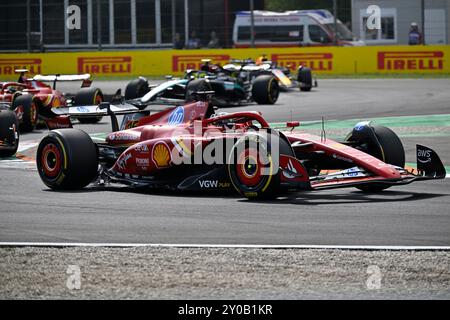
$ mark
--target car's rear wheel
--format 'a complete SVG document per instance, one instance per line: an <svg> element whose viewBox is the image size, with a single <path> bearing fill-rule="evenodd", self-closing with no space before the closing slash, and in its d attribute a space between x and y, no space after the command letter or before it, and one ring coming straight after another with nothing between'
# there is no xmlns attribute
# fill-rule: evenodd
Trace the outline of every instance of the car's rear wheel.
<svg viewBox="0 0 450 320"><path fill-rule="evenodd" d="M104 97L102 91L97 88L93 88L87 87L89 88L81 88L75 96L73 100L74 100L74 106L83 106L98 105L104 101ZM103 118L101 117L81 117L77 118L80 123L90 124L97 123Z"/></svg>
<svg viewBox="0 0 450 320"><path fill-rule="evenodd" d="M0 110L0 157L9 157L14 155L17 151L19 143L19 139L18 124L17 119L13 111L7 110Z"/></svg>
<svg viewBox="0 0 450 320"><path fill-rule="evenodd" d="M364 147L364 151L386 163L403 168L405 164L405 153L403 145L400 139L395 132L388 128L383 126L371 126L374 136L364 133L360 136L358 138ZM374 184L365 185L357 187L357 188L365 192L379 192L390 187L388 184ZM355 140L350 136L347 140Z"/></svg>
<svg viewBox="0 0 450 320"><path fill-rule="evenodd" d="M252 96L253 100L259 104L275 104L278 99L280 91L279 85L275 77L268 75L261 75L256 78L253 83L252 88Z"/></svg>
<svg viewBox="0 0 450 320"><path fill-rule="evenodd" d="M299 69L298 74L297 80L300 85L299 87L301 91L311 91L313 85L312 72L310 68L303 67Z"/></svg>
<svg viewBox="0 0 450 320"><path fill-rule="evenodd" d="M30 132L34 130L38 121L38 106L36 100L30 94L23 95L17 96L14 100L12 104L13 110L15 110L16 114L21 117L19 124L20 131L25 133Z"/></svg>
<svg viewBox="0 0 450 320"><path fill-rule="evenodd" d="M143 97L146 94L150 91L148 81L145 80L141 78L137 78L129 82L126 87L125 92L125 98L126 100L130 100Z"/></svg>
<svg viewBox="0 0 450 320"><path fill-rule="evenodd" d="M275 166L270 150L270 144L258 135L247 135L238 140L234 146L228 160L228 171L229 177L235 189L243 196L251 200L268 199L276 198L280 190L280 185L279 168Z"/></svg>
<svg viewBox="0 0 450 320"><path fill-rule="evenodd" d="M37 167L40 176L45 185L55 190L62 190L79 189L83 188L93 181L96 177L98 168L98 161L97 148L87 133L77 129L62 129L49 132L41 141L38 148L36 157Z"/></svg>

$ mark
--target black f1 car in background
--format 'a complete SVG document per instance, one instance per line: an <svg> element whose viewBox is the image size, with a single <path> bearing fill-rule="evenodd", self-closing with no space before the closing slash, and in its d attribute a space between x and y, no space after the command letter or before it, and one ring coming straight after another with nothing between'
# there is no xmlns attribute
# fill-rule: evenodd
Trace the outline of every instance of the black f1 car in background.
<svg viewBox="0 0 450 320"><path fill-rule="evenodd" d="M250 78L250 74L245 72L239 73L238 77L220 73L216 74L200 70L187 70L183 79L170 78L165 82L159 85L149 85L147 79L140 77L128 83L125 92L125 100L130 103L142 108L150 104L175 104L186 101L192 101L194 97L194 93L200 91L214 91L214 98L213 104L223 107L229 106L233 106L255 102L259 104L275 104L278 99L280 90L279 85L275 77L271 75L261 74L256 77Z"/></svg>
<svg viewBox="0 0 450 320"><path fill-rule="evenodd" d="M218 191L235 190L248 199L274 198L287 191L317 190L347 187L355 187L366 192L377 192L393 186L407 184L415 181L445 178L446 171L435 151L423 146L417 146L417 170L415 174L404 169L405 157L402 143L393 131L385 127L373 126L368 122L357 124L345 140L341 142L292 130L280 131L272 129L259 112L216 113L206 99L138 118L133 127L126 130L120 130L113 108L106 102L98 108L111 116L113 129L103 141L93 141L85 132L75 129L64 129L51 131L40 141L36 158L39 175L46 186L55 190L80 189L94 182L99 186L115 183L138 187L165 188L177 190L199 190ZM218 161L209 163L203 156L214 153ZM86 116L101 116L97 109L86 110ZM286 126L291 129L300 124L290 121ZM122 113L133 112L132 108L123 107ZM201 156L199 161L195 161L199 151ZM221 148L214 149L215 144Z"/></svg>
<svg viewBox="0 0 450 320"><path fill-rule="evenodd" d="M289 65L285 67L280 66L279 67L275 61L268 60L266 56L262 55L255 60L250 59L241 60L237 59L233 59L230 63L223 66L216 65L208 63L209 60L204 60L204 68L211 69L212 71L223 70L232 74L236 72L238 73L242 71L250 73L250 78L265 74L274 76L276 78L281 89L285 91L290 89L297 88L303 91L310 91L314 87L318 87L317 80L313 80L312 70L310 68L300 65L297 71L297 77L293 76Z"/></svg>

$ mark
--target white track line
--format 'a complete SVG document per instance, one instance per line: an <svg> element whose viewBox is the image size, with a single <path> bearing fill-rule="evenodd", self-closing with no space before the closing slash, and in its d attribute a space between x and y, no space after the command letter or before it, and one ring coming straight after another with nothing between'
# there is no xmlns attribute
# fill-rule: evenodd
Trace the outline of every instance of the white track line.
<svg viewBox="0 0 450 320"><path fill-rule="evenodd" d="M264 245L232 244L228 245L224 244L151 244L129 243L83 243L35 242L0 242L0 247L99 247L122 248L152 247L161 248L231 248L254 249L324 249L347 250L387 250L391 251L406 250L433 250L448 251L450 250L450 246L388 246L366 245Z"/></svg>

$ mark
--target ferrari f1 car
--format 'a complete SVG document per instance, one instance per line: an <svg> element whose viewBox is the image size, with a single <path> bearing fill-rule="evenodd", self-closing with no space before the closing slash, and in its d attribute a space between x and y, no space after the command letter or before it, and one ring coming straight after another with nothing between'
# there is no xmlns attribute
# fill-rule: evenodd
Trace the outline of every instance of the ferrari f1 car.
<svg viewBox="0 0 450 320"><path fill-rule="evenodd" d="M44 184L54 190L81 189L94 182L99 186L117 183L136 187L165 188L177 190L235 190L248 199L274 198L283 192L293 190L316 190L345 187L354 187L367 192L380 191L390 187L422 180L445 178L446 171L435 151L423 146L417 146L417 172L410 172L404 169L405 158L402 143L394 132L385 127L372 125L367 122L357 124L345 140L339 143L324 136L317 136L292 130L299 123L289 122L285 131L273 130L259 112L215 113L214 108L205 100L171 108L151 115L142 115L121 126L132 128L121 131L113 111L108 113L112 116L113 131L103 140L94 142L87 133L76 129L64 129L51 131L41 140L37 152L37 169ZM112 109L107 103L103 103L99 109Z"/></svg>
<svg viewBox="0 0 450 320"><path fill-rule="evenodd" d="M21 132L30 132L35 128L39 120L39 114L42 110L47 111L52 108L70 105L85 105L100 104L103 100L103 95L100 89L90 87L91 83L89 74L79 75L37 75L32 78L27 78L25 69L15 70L20 74L17 82L6 82L0 83L0 102L4 102L10 104L10 108L16 115ZM82 81L82 87L73 98L67 99L63 93L56 89L56 84L61 81ZM101 118L95 117L93 118L80 118L84 122L97 122ZM46 82L52 82L52 86L46 84Z"/></svg>

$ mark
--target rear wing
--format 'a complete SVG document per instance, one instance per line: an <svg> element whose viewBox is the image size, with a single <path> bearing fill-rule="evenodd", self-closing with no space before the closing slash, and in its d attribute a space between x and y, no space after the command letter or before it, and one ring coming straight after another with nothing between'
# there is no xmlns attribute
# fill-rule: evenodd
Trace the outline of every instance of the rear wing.
<svg viewBox="0 0 450 320"><path fill-rule="evenodd" d="M106 116L110 116L111 120L112 132L119 131L118 121L116 116L121 115L136 114L147 115L151 112L147 110L142 110L128 103L116 104L114 105L108 102L104 102L98 105L77 106L65 107L57 107L51 109L52 116L48 118L47 126L51 129L56 128L61 120L61 124L67 124L68 118L92 118Z"/></svg>
<svg viewBox="0 0 450 320"><path fill-rule="evenodd" d="M122 115L130 113L134 113L142 111L136 107L132 105L127 103L121 104L110 104L109 102L105 102L98 105L81 106L61 107L56 107L51 109L52 112L57 115L67 115L78 118L87 117L105 116L111 113L118 115Z"/></svg>
<svg viewBox="0 0 450 320"><path fill-rule="evenodd" d="M52 82L53 84L53 89L56 89L56 83L59 81L67 82L76 81L82 81L82 87L88 87L91 85L92 81L90 80L91 76L90 74L84 74L64 75L56 74L54 75L36 75L32 78L30 80L45 82Z"/></svg>

